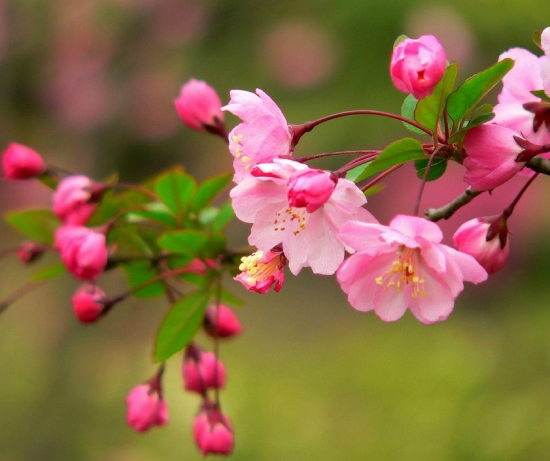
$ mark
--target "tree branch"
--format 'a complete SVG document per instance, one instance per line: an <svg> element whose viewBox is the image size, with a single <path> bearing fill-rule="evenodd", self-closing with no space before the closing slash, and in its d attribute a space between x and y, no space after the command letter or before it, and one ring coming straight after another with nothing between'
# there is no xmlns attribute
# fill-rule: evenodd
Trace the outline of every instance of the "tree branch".
<svg viewBox="0 0 550 461"><path fill-rule="evenodd" d="M465 205L469 203L476 197L484 191L472 191L470 187L460 195L448 204L440 208L436 209L428 209L425 213L425 217L429 220L434 222L438 221L442 219L448 219L459 209ZM549 166L550 168L550 161Z"/></svg>
<svg viewBox="0 0 550 461"><path fill-rule="evenodd" d="M545 159L541 157L534 157L526 163L526 166L536 172L541 173L546 175L550 175L550 160Z"/></svg>

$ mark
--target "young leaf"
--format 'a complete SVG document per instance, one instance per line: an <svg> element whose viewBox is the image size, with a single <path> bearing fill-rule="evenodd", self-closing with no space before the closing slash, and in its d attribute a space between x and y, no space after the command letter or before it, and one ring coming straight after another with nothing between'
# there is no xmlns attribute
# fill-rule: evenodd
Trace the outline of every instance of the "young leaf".
<svg viewBox="0 0 550 461"><path fill-rule="evenodd" d="M129 281L129 285L133 288L158 276L159 272L147 261L132 261L123 266ZM165 287L162 281L158 281L144 287L132 293L133 297L140 298L155 297L163 294L165 290Z"/></svg>
<svg viewBox="0 0 550 461"><path fill-rule="evenodd" d="M414 119L419 123L432 131L436 131L445 107L448 96L453 91L458 71L458 67L455 62L447 67L441 81L435 86L431 95L426 97L419 101L414 112Z"/></svg>
<svg viewBox="0 0 550 461"><path fill-rule="evenodd" d="M164 249L173 253L184 254L195 257L202 256L209 242L209 234L205 232L193 230L183 230L181 231L174 231L168 232L160 236L158 240L159 246Z"/></svg>
<svg viewBox="0 0 550 461"><path fill-rule="evenodd" d="M393 47L394 49L400 43L405 40L409 38L407 35L401 34L403 35L398 36L394 42Z"/></svg>
<svg viewBox="0 0 550 461"><path fill-rule="evenodd" d="M48 266L33 274L29 279L33 282L39 282L48 280L54 278L63 274L68 271L63 263L59 262L52 265Z"/></svg>
<svg viewBox="0 0 550 461"><path fill-rule="evenodd" d="M62 224L52 210L41 209L35 210L16 211L8 212L5 216L6 222L26 236L37 242L52 246L54 242L54 236L55 230Z"/></svg>
<svg viewBox="0 0 550 461"><path fill-rule="evenodd" d="M399 164L403 164L415 160L425 158L425 154L421 144L416 140L412 138L404 138L389 145L363 172L356 180L357 183L373 175Z"/></svg>
<svg viewBox="0 0 550 461"><path fill-rule="evenodd" d="M175 171L167 174L159 179L156 185L156 191L158 195L172 213L176 216L182 218L186 215L189 206L191 202L196 189L196 185L194 179L190 176L184 173Z"/></svg>
<svg viewBox="0 0 550 461"><path fill-rule="evenodd" d="M550 102L550 96L546 94L547 93L543 90L537 90L535 91L531 91L532 94L537 97L541 99L546 102Z"/></svg>
<svg viewBox="0 0 550 461"><path fill-rule="evenodd" d="M346 179L350 180L351 181L355 181L364 170L369 166L371 162L367 162L366 164L360 165L350 170L346 173Z"/></svg>
<svg viewBox="0 0 550 461"><path fill-rule="evenodd" d="M446 170L447 164L447 160L443 158L435 158L432 163L426 180L429 181L433 181L440 178ZM415 161L414 165L417 171L417 176L419 179L423 179L425 174L429 159L423 159Z"/></svg>
<svg viewBox="0 0 550 461"><path fill-rule="evenodd" d="M459 129L459 120L463 119L472 108L476 106L481 99L495 86L499 83L506 74L513 68L514 61L508 58L498 62L489 68L469 78L454 92L449 97L447 103L447 112L454 122L454 128Z"/></svg>
<svg viewBox="0 0 550 461"><path fill-rule="evenodd" d="M161 325L156 340L156 345L154 354L156 362L161 362L166 360L174 354L182 350L193 338L203 322L204 315L210 295L208 291L199 290L186 295L171 308Z"/></svg>
<svg viewBox="0 0 550 461"><path fill-rule="evenodd" d="M418 101L411 93L405 99L402 106L401 111L402 116L411 120L414 120L414 116ZM413 132L418 134L427 135L427 133L419 129L414 126L407 123L403 122L406 128Z"/></svg>
<svg viewBox="0 0 550 461"><path fill-rule="evenodd" d="M230 173L214 177L207 180L200 185L193 199L193 203L192 207L195 212L200 212L205 207L225 188L231 183L233 175Z"/></svg>

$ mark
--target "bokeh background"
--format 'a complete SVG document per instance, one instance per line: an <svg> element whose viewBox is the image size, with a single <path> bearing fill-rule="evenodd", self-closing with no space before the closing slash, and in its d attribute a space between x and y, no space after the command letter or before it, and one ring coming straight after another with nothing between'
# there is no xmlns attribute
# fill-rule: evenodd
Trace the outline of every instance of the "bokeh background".
<svg viewBox="0 0 550 461"><path fill-rule="evenodd" d="M548 27L547 0L464 0L460 2L408 0L281 0L274 2L239 0L0 0L0 147L13 140L33 147L53 164L100 179L118 170L123 181L139 181L174 163L183 163L188 171L200 179L231 169L231 158L221 141L184 128L172 105L182 83L192 77L208 80L226 102L230 88L263 89L276 100L292 124L343 110L366 108L398 112L404 96L393 89L387 71L392 44L398 35L436 34L445 46L450 60L458 61L461 80L497 61L499 53L516 45L538 52L529 38L534 30ZM248 301L238 312L247 333L223 346L221 354L230 378L221 399L236 428L235 460L545 460L550 452L550 307L547 182L543 177L534 183L511 221L512 257L507 267L483 286L468 286L448 321L428 328L409 315L388 325L374 315L354 312L332 277L314 277L308 272L289 278L280 294L252 295L234 284L234 292ZM140 436L126 426L124 398L128 391L155 371L150 352L156 329L168 306L161 301L124 302L96 326L81 326L73 317L69 299L78 284L67 276L41 288L7 310L0 318L0 461L137 461L202 459L189 433L199 400L181 390L180 356L169 361L165 384L171 419L168 426ZM296 153L302 155L341 150L379 148L409 133L396 121L357 117L327 123L302 139ZM419 182L411 168L404 168L387 181L386 189L370 199L370 209L385 223L397 212L411 213ZM525 181L519 177L503 190L482 198L443 227L450 235L466 218L499 213ZM49 204L51 194L38 184L0 183L1 209ZM422 207L441 205L464 189L460 168L451 168L443 181L429 186ZM5 297L23 282L29 271L10 256L0 261L0 294ZM114 294L125 284L122 274L102 276L101 285ZM245 243L247 227L236 224L230 228L234 244ZM19 242L6 225L1 225L2 247L7 248Z"/></svg>

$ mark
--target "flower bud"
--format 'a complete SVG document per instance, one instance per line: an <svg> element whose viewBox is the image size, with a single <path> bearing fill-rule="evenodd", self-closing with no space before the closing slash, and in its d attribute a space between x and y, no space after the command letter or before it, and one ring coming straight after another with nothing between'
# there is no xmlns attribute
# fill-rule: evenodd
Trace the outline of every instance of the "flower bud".
<svg viewBox="0 0 550 461"><path fill-rule="evenodd" d="M23 145L11 142L3 152L2 161L2 166L5 179L6 178L16 180L33 178L43 173L46 169L44 161L39 154L32 149Z"/></svg>
<svg viewBox="0 0 550 461"><path fill-rule="evenodd" d="M177 112L182 121L189 127L195 130L202 131L216 131L221 128L225 129L223 122L224 117L221 108L222 105L220 99L215 90L203 81L192 79L182 86L180 96L174 101Z"/></svg>
<svg viewBox="0 0 550 461"><path fill-rule="evenodd" d="M155 425L164 426L168 420L168 412L166 404L161 395L160 378L157 374L149 383L139 385L133 388L126 398L127 410L127 423L139 432L145 432Z"/></svg>
<svg viewBox="0 0 550 461"><path fill-rule="evenodd" d="M105 189L103 185L94 183L90 178L82 175L75 175L66 178L60 182L53 196L53 209L55 214L66 224L78 226L83 225L87 222L94 212L97 205L93 202L97 201Z"/></svg>
<svg viewBox="0 0 550 461"><path fill-rule="evenodd" d="M446 55L444 49L437 39L432 35L425 35L415 39L408 38L402 41L394 48L391 60L390 71L392 80L397 89L406 93L410 93L417 99L421 99L432 94L433 89L442 78L446 67Z"/></svg>
<svg viewBox="0 0 550 461"><path fill-rule="evenodd" d="M60 252L62 261L70 272L80 280L95 281L104 270L108 259L108 253L105 235L88 228L80 226L62 226L55 232L55 248Z"/></svg>
<svg viewBox="0 0 550 461"><path fill-rule="evenodd" d="M226 382L226 373L224 365L216 357L214 353L207 351L201 350L196 346L192 344L186 348L182 369L185 390L204 394L208 388L215 388L219 389L224 387Z"/></svg>
<svg viewBox="0 0 550 461"><path fill-rule="evenodd" d="M268 293L272 286L276 293L281 289L284 283L284 268L287 264L287 260L282 251L273 249L266 252L260 250L249 256L241 258L242 262L239 267L242 272L233 279L238 281L248 290L263 294Z"/></svg>
<svg viewBox="0 0 550 461"><path fill-rule="evenodd" d="M334 177L328 172L315 169L307 169L305 170L297 170L290 176L288 184L288 202L291 207L301 208L305 207L308 213L312 213L321 207L330 197L335 188L338 179Z"/></svg>
<svg viewBox="0 0 550 461"><path fill-rule="evenodd" d="M462 224L454 234L453 239L455 246L459 251L473 256L484 269L490 274L494 273L503 268L507 261L510 250L508 234L508 229L505 225L496 232L489 232L490 228L494 227L495 223L495 218L476 218Z"/></svg>
<svg viewBox="0 0 550 461"><path fill-rule="evenodd" d="M205 401L199 414L195 419L193 425L193 433L196 442L203 455L212 454L217 454L228 455L232 452L234 445L234 434L232 424L229 418L221 411L215 402Z"/></svg>
<svg viewBox="0 0 550 461"><path fill-rule="evenodd" d="M25 264L29 264L33 262L39 258L43 254L45 250L44 246L35 242L23 242L17 250L17 255L19 260Z"/></svg>
<svg viewBox="0 0 550 461"><path fill-rule="evenodd" d="M204 326L207 333L214 337L228 337L240 334L242 330L241 325L237 317L229 307L221 304L217 306L211 306L206 310L204 322Z"/></svg>
<svg viewBox="0 0 550 461"><path fill-rule="evenodd" d="M73 309L77 318L84 323L92 323L98 320L104 311L106 305L107 297L106 293L98 287L90 284L86 284L78 288L72 298Z"/></svg>

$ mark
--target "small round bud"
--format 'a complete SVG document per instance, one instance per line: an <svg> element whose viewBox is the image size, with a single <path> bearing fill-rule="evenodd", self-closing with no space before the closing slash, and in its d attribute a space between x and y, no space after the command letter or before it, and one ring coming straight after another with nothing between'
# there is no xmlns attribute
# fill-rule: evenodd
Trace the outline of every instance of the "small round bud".
<svg viewBox="0 0 550 461"><path fill-rule="evenodd" d="M107 299L105 292L96 286L90 284L86 284L77 289L72 298L73 309L77 318L84 323L92 323L98 320L105 308L105 303Z"/></svg>
<svg viewBox="0 0 550 461"><path fill-rule="evenodd" d="M189 127L195 130L202 131L223 126L223 112L220 110L222 105L220 99L215 90L203 81L192 79L182 86L180 95L174 102L178 114L183 122Z"/></svg>
<svg viewBox="0 0 550 461"><path fill-rule="evenodd" d="M184 382L184 387L186 390L203 394L210 388L215 388L219 389L225 387L226 379L226 373L224 365L216 357L214 353L207 351L201 350L196 346L192 344L186 348L182 369L182 373Z"/></svg>
<svg viewBox="0 0 550 461"><path fill-rule="evenodd" d="M221 304L217 306L211 306L206 310L204 322L204 326L207 333L214 337L228 337L237 335L241 333L242 327L237 317L229 307Z"/></svg>
<svg viewBox="0 0 550 461"><path fill-rule="evenodd" d="M289 205L293 207L301 208L305 207L308 213L312 213L321 207L331 196L336 186L337 180L328 172L315 169L308 169L295 171L289 179L287 192Z"/></svg>
<svg viewBox="0 0 550 461"><path fill-rule="evenodd" d="M88 221L94 212L97 205L93 202L97 201L105 188L101 185L96 184L89 178L82 175L68 176L60 182L55 193L53 195L53 209L55 214L66 224L78 226L83 225Z"/></svg>
<svg viewBox="0 0 550 461"><path fill-rule="evenodd" d="M11 142L3 152L2 161L2 165L4 176L5 178L15 180L33 178L43 173L46 169L44 161L39 154L32 149L23 145Z"/></svg>
<svg viewBox="0 0 550 461"><path fill-rule="evenodd" d="M168 412L166 404L160 395L160 390L151 385L151 383L139 385L133 388L126 398L127 410L127 423L138 432L144 432L150 429L153 425L163 426L168 422Z"/></svg>
<svg viewBox="0 0 550 461"><path fill-rule="evenodd" d="M228 455L232 452L234 445L234 434L232 424L230 420L219 408L214 402L205 401L201 410L195 419L193 425L193 434L196 442L203 455L212 454L217 454Z"/></svg>
<svg viewBox="0 0 550 461"><path fill-rule="evenodd" d="M29 264L37 260L43 254L45 250L44 246L35 242L29 242L23 242L17 250L17 255L19 260L25 264Z"/></svg>

